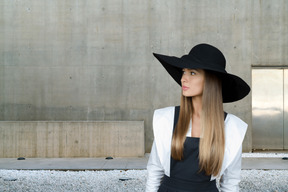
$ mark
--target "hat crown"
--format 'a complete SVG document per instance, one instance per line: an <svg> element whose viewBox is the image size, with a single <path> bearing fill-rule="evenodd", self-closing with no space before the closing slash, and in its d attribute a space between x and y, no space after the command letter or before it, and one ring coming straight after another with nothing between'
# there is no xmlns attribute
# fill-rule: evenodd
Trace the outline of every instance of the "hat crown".
<svg viewBox="0 0 288 192"><path fill-rule="evenodd" d="M220 50L213 46L206 44L199 44L194 47L191 50L188 55L188 57L192 57L197 60L198 60L198 62L204 65L208 65L216 67L219 69L225 70L226 64L226 60L223 54Z"/></svg>

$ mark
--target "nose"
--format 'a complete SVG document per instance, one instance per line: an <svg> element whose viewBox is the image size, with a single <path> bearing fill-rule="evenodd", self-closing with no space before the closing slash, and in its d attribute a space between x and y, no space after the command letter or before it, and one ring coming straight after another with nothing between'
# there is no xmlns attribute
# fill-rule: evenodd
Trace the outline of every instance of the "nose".
<svg viewBox="0 0 288 192"><path fill-rule="evenodd" d="M187 79L184 73L183 73L181 78L181 82L182 84L187 81Z"/></svg>

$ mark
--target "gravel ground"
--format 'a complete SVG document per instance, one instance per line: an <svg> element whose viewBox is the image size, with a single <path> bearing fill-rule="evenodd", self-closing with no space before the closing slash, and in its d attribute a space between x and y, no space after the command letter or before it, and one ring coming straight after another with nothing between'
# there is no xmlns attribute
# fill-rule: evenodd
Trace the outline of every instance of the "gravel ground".
<svg viewBox="0 0 288 192"><path fill-rule="evenodd" d="M0 170L0 191L6 192L25 191L33 192L35 191L39 192L56 191L66 192L71 191L96 192L131 192L144 191L147 171L145 170L133 170L123 171L119 170L109 171L81 171L77 172L69 171L34 171ZM242 180L240 184L241 192L288 192L288 170L271 170L267 171L263 170L242 170Z"/></svg>
<svg viewBox="0 0 288 192"><path fill-rule="evenodd" d="M288 153L279 153L273 152L275 153L242 153L242 157L247 158L259 158L257 157L261 158L259 157L263 158L261 157L266 158L279 158L288 157Z"/></svg>
<svg viewBox="0 0 288 192"><path fill-rule="evenodd" d="M73 192L77 191L86 192L132 192L145 191L145 186L147 170L132 170L124 171L122 170L106 171L46 171L6 170L0 170L0 192L45 192L49 191L62 192ZM240 183L240 192L288 192L288 170L242 170L241 177L242 175L242 180ZM243 158L267 157L276 158L288 157L288 153L242 153Z"/></svg>

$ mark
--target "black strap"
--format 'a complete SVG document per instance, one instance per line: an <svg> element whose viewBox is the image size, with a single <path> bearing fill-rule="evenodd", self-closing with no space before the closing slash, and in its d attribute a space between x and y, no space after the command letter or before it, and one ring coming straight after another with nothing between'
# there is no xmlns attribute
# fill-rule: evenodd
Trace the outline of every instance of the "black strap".
<svg viewBox="0 0 288 192"><path fill-rule="evenodd" d="M180 110L180 106L175 106L174 119L174 124L173 131L175 129L178 121Z"/></svg>

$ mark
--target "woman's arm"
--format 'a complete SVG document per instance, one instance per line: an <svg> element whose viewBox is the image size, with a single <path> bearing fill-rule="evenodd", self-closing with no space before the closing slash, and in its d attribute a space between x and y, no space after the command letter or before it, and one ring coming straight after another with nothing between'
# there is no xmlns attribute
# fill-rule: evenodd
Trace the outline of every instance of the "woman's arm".
<svg viewBox="0 0 288 192"><path fill-rule="evenodd" d="M155 142L154 140L152 147L149 159L147 166L147 173L148 171L146 186L146 192L156 192L158 189L160 185L161 180L164 175L164 170L160 162Z"/></svg>
<svg viewBox="0 0 288 192"><path fill-rule="evenodd" d="M241 169L242 151L242 145L233 161L227 168L224 172L220 180L220 188L221 192L238 192L239 190L239 183L241 179Z"/></svg>

